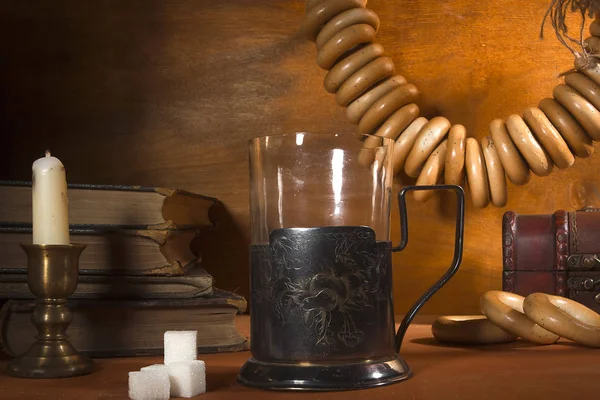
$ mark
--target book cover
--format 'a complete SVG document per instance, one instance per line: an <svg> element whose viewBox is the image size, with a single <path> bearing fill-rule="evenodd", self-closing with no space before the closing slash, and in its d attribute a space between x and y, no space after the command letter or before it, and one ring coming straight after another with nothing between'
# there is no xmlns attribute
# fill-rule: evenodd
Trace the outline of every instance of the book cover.
<svg viewBox="0 0 600 400"><path fill-rule="evenodd" d="M141 275L180 276L185 274L187 265L192 266L200 260L200 256L191 250L190 245L198 232L194 230L149 230L117 229L113 227L88 225L70 225L71 242L88 245L80 256L79 273L83 275ZM32 242L32 227L0 225L0 273L26 273L27 257L20 244Z"/></svg>
<svg viewBox="0 0 600 400"><path fill-rule="evenodd" d="M136 186L68 184L69 215L69 224L113 225L133 229L172 229L213 225L209 215L210 208L219 201L215 198L177 189ZM32 205L31 182L13 181L0 181L0 224L25 225L32 223Z"/></svg>
<svg viewBox="0 0 600 400"><path fill-rule="evenodd" d="M197 330L198 353L207 353L248 350L248 340L240 334L235 325L234 315L245 312L247 305L246 300L242 297L223 290L215 289L213 295L207 297L194 299L176 299L124 301L69 300L68 304L73 314L73 319L67 331L71 343L82 353L92 357L112 357L158 355L163 355L163 335L166 330ZM35 304L33 300L8 300L0 311L0 346L5 353L12 356L23 354L34 341L37 331L31 322L31 316Z"/></svg>
<svg viewBox="0 0 600 400"><path fill-rule="evenodd" d="M79 275L77 288L71 298L76 299L176 299L193 298L212 295L213 278L200 264L194 263L183 276L141 276ZM26 273L0 273L0 299L31 299L33 296L28 286Z"/></svg>

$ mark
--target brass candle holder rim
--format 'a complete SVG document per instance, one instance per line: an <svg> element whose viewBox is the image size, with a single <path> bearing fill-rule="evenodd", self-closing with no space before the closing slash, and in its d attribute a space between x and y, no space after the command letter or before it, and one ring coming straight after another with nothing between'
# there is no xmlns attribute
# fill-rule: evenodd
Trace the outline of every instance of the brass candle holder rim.
<svg viewBox="0 0 600 400"><path fill-rule="evenodd" d="M62 244L39 244L25 243L21 243L20 246L24 248L35 248L46 249L44 248L51 249L71 249L75 248L78 249L87 247L87 244L78 243Z"/></svg>
<svg viewBox="0 0 600 400"><path fill-rule="evenodd" d="M20 246L28 255L28 265L30 265L32 260L34 260L40 257L43 259L49 259L64 260L65 258L78 257L84 250L87 246L87 244L78 243L62 244L43 244L21 243ZM62 263L66 261L58 261Z"/></svg>

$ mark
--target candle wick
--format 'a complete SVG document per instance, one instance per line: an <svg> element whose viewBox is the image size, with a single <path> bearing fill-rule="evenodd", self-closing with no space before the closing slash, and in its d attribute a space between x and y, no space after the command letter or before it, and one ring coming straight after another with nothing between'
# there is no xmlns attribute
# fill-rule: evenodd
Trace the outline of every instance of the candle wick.
<svg viewBox="0 0 600 400"><path fill-rule="evenodd" d="M45 152L45 157L50 157L51 155L50 151L47 149Z"/></svg>

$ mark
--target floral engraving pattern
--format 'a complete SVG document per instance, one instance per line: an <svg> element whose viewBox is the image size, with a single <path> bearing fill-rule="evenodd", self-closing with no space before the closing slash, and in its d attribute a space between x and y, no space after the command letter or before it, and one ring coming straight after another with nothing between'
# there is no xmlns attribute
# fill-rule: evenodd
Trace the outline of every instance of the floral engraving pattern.
<svg viewBox="0 0 600 400"><path fill-rule="evenodd" d="M279 324L284 325L299 321L311 339L311 345L328 350L342 347L353 348L365 341L365 331L357 326L355 314L373 308L375 302L389 300L387 290L381 290L388 280L388 268L382 268L389 259L388 243L376 243L374 233L371 229L363 227L336 229L332 228L317 228L309 233L304 230L281 230L272 232L270 244L259 247L262 271L262 288L256 294L264 303L268 303Z"/></svg>

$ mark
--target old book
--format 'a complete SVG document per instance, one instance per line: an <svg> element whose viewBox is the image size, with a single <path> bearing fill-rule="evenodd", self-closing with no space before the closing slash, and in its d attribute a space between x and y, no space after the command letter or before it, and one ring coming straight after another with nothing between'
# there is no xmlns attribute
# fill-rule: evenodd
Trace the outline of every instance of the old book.
<svg viewBox="0 0 600 400"><path fill-rule="evenodd" d="M80 274L115 275L184 275L186 266L194 265L200 256L192 252L190 245L196 234L196 230L156 230L150 229L140 230L111 228L106 226L86 226L70 225L71 241L87 245L80 258L79 270ZM27 257L20 244L32 242L32 227L0 226L0 273L6 272L17 273L26 271Z"/></svg>
<svg viewBox="0 0 600 400"><path fill-rule="evenodd" d="M535 292L542 292L571 298L595 310L600 312L600 210L590 208L568 212L561 209L552 214L521 215L511 211L504 214L503 221L503 290L526 296Z"/></svg>
<svg viewBox="0 0 600 400"><path fill-rule="evenodd" d="M234 320L236 314L244 312L247 306L245 298L216 288L214 293L211 297L183 300L170 299L147 301L120 301L70 300L68 304L74 316L67 332L70 341L78 351L92 357L111 357L157 355L163 355L163 335L166 330L198 330L197 343L199 353L205 353L246 350L248 346L248 340L240 334L236 328ZM28 300L8 300L0 311L0 343L4 352L12 356L17 356L24 353L34 341L37 332L30 320L35 302Z"/></svg>
<svg viewBox="0 0 600 400"><path fill-rule="evenodd" d="M192 298L210 295L212 291L213 277L198 263L194 263L194 266L187 268L186 275L180 276L127 276L101 275L79 275L77 289L71 297L75 299L135 299ZM26 273L0 273L0 299L16 299L33 298L28 286Z"/></svg>
<svg viewBox="0 0 600 400"><path fill-rule="evenodd" d="M170 229L212 225L209 215L210 208L217 203L217 199L177 189L152 187L107 185L68 184L69 224L78 224L109 225L139 229L144 229L150 227L154 229ZM32 224L32 198L30 182L0 181L0 224Z"/></svg>

